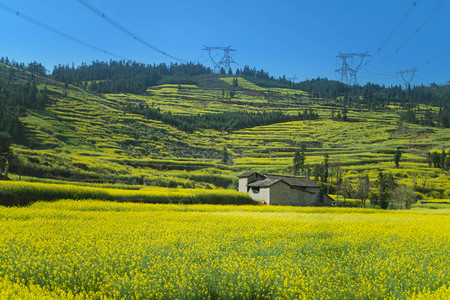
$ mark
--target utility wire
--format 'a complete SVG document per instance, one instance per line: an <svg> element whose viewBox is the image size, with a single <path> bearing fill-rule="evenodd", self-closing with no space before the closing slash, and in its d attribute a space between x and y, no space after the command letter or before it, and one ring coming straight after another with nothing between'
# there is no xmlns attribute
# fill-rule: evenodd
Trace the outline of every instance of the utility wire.
<svg viewBox="0 0 450 300"><path fill-rule="evenodd" d="M413 1L413 3L402 17L395 27L377 49L372 56L370 56L368 60L364 65L365 66L369 64L374 57L376 57L394 35L400 28L412 12L416 6L419 1Z"/></svg>
<svg viewBox="0 0 450 300"><path fill-rule="evenodd" d="M0 4L0 8L1 8L21 18L26 20L47 30L65 38L82 45L92 49L114 57L118 58L122 60L131 60L127 58L109 51L103 49L74 37L58 30L41 22L23 14L1 3Z"/></svg>
<svg viewBox="0 0 450 300"><path fill-rule="evenodd" d="M166 52L156 47L139 37L135 34L109 17L103 12L87 1L83 0L76 0L94 13L95 14L104 19L104 20L133 38L135 40L141 43L157 52L161 53L163 55L178 61L182 62L186 62L186 60L179 58L169 54Z"/></svg>
<svg viewBox="0 0 450 300"><path fill-rule="evenodd" d="M450 54L450 49L446 49L448 50L444 51L428 60L423 63L419 65L415 66L415 68L422 67L429 64L434 61L439 59L449 54Z"/></svg>
<svg viewBox="0 0 450 300"><path fill-rule="evenodd" d="M386 61L390 59L394 56L411 40L431 19L434 15L444 4L447 0L442 0L434 9L428 17L421 23L419 27L416 28L416 29L392 54L383 60L380 64L384 64Z"/></svg>

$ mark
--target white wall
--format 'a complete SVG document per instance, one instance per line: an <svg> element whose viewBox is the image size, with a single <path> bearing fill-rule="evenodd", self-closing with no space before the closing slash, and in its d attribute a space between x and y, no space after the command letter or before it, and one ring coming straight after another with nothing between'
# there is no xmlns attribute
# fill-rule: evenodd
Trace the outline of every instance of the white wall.
<svg viewBox="0 0 450 300"><path fill-rule="evenodd" d="M252 199L258 200L262 200L263 201L267 204L269 204L270 200L270 188L260 188L259 192L255 193L253 192L252 188L250 188L248 193Z"/></svg>

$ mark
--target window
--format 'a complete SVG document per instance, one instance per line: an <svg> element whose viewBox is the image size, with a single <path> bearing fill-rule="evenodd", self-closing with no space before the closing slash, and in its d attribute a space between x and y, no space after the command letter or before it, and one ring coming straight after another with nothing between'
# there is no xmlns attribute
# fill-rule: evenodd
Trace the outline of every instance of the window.
<svg viewBox="0 0 450 300"><path fill-rule="evenodd" d="M252 187L252 192L255 193L259 193L260 189L259 187Z"/></svg>

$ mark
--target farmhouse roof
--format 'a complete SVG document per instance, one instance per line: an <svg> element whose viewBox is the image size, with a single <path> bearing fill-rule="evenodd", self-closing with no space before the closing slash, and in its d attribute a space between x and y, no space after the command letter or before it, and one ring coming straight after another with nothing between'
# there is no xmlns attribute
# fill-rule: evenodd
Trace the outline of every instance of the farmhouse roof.
<svg viewBox="0 0 450 300"><path fill-rule="evenodd" d="M268 187L280 181L284 182L288 185L292 187L299 188L304 188L311 187L318 188L319 186L318 184L306 177L295 177L275 175L265 175L265 179L253 182L247 185L249 187ZM253 173L251 172L246 172L249 173Z"/></svg>
<svg viewBox="0 0 450 300"><path fill-rule="evenodd" d="M282 179L284 181L289 185L293 187L304 187L302 188L309 187L313 187L317 188L320 187L319 185L307 177L298 177L290 176L272 175L266 174L266 178L274 180L278 179Z"/></svg>
<svg viewBox="0 0 450 300"><path fill-rule="evenodd" d="M285 181L281 179L268 179L267 177L267 179L256 181L251 183L246 186L251 187L268 187L280 181ZM288 183L286 182L285 182L286 184Z"/></svg>
<svg viewBox="0 0 450 300"><path fill-rule="evenodd" d="M261 177L263 176L258 173L253 171L248 171L250 172L245 172L237 176L240 178L245 178L249 177L254 174L260 175Z"/></svg>

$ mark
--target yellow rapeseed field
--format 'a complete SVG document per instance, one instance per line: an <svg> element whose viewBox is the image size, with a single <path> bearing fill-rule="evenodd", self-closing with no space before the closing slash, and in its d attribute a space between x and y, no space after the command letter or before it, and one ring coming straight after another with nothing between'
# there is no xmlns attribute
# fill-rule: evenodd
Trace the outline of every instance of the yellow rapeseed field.
<svg viewBox="0 0 450 300"><path fill-rule="evenodd" d="M192 203L196 204L200 203L207 204L255 204L248 194L239 192L235 190L219 189L190 189L176 188L154 187L144 187L137 190L133 189L113 188L92 187L68 184L55 184L39 182L11 181L0 181L0 191L12 194L23 199L32 198L36 200L52 200L64 198L79 199L95 199L121 201L141 202L152 203Z"/></svg>
<svg viewBox="0 0 450 300"><path fill-rule="evenodd" d="M0 299L120 299L173 299L214 299L347 299L352 298L407 299L413 297L420 299L443 299L449 296L450 268L450 209L402 211L389 211L335 208L306 208L251 206L175 205L120 203L114 202L61 200L53 203L39 202L24 208L0 208L1 229L0 234Z"/></svg>

